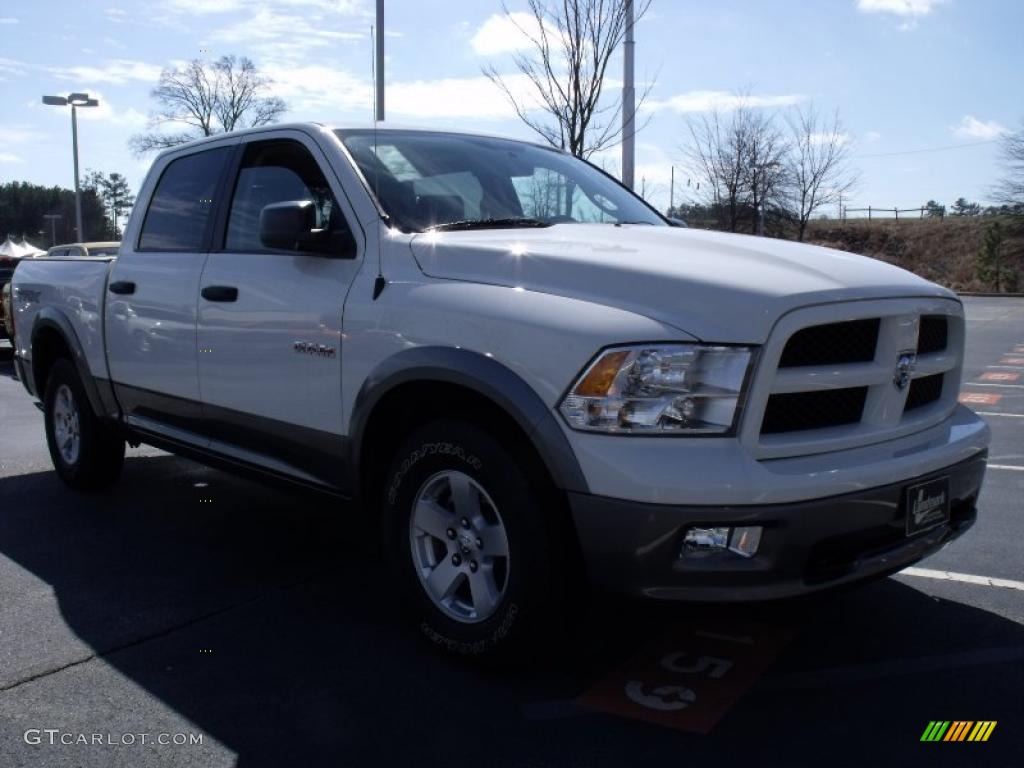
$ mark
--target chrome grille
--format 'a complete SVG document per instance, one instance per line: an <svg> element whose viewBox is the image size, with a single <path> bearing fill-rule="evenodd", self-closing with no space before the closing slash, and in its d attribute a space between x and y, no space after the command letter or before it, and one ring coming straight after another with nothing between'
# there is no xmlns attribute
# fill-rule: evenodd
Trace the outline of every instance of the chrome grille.
<svg viewBox="0 0 1024 768"><path fill-rule="evenodd" d="M963 333L962 309L956 301L940 298L870 300L810 307L792 311L780 319L762 350L760 367L754 378L739 435L759 459L812 454L871 444L920 430L947 417L955 406L962 365Z"/></svg>

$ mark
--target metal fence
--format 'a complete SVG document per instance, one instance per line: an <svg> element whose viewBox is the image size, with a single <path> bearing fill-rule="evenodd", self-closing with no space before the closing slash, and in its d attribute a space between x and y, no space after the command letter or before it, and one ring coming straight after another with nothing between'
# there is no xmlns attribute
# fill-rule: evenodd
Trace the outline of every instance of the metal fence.
<svg viewBox="0 0 1024 768"><path fill-rule="evenodd" d="M864 218L868 220L881 219L891 219L900 220L903 213L903 219L914 219L935 218L942 220L945 216L945 207L931 208L924 206L916 208L884 208L869 206L865 208L857 208L843 207L841 213L841 219L845 220L849 218ZM866 215L849 217L850 213L866 213Z"/></svg>

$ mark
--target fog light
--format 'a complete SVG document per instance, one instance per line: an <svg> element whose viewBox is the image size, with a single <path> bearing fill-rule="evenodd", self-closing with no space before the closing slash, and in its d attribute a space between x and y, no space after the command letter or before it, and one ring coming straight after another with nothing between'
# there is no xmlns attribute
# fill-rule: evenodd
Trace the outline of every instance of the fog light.
<svg viewBox="0 0 1024 768"><path fill-rule="evenodd" d="M726 527L717 527L713 528L690 528L685 535L681 555L688 555L721 551L727 548L729 540L730 528Z"/></svg>
<svg viewBox="0 0 1024 768"><path fill-rule="evenodd" d="M744 557L753 557L757 552L761 538L763 528L760 526L752 526L750 527L738 527L733 530L728 549L731 551Z"/></svg>
<svg viewBox="0 0 1024 768"><path fill-rule="evenodd" d="M680 556L696 556L718 552L729 551L746 558L752 558L757 552L761 539L763 528L759 526L733 527L691 528L686 531Z"/></svg>

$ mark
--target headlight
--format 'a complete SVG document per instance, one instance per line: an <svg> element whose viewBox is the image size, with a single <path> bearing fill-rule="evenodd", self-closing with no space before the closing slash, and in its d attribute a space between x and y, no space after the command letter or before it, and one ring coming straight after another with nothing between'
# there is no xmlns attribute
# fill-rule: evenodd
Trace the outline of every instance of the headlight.
<svg viewBox="0 0 1024 768"><path fill-rule="evenodd" d="M601 432L637 434L725 434L733 428L745 379L752 360L752 350L746 347L707 346L692 344L640 345L607 349L584 370L560 405L560 411L573 429Z"/></svg>

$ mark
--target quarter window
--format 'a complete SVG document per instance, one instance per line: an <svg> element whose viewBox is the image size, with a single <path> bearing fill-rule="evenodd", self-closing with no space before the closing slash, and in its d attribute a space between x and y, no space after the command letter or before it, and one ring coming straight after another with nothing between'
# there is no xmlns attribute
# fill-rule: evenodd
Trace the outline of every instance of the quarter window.
<svg viewBox="0 0 1024 768"><path fill-rule="evenodd" d="M197 153L172 161L163 172L149 205L143 225L139 245L142 250L193 252L202 250L207 226L214 206L213 198L229 153L230 148L218 148Z"/></svg>

